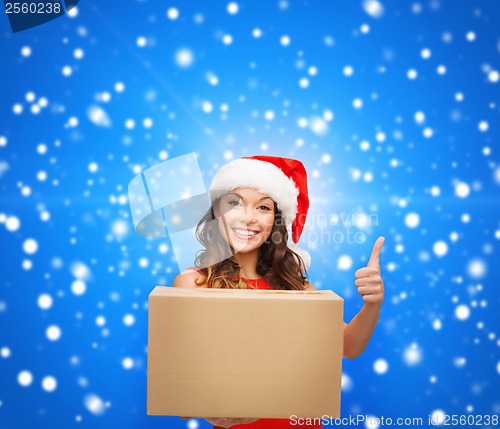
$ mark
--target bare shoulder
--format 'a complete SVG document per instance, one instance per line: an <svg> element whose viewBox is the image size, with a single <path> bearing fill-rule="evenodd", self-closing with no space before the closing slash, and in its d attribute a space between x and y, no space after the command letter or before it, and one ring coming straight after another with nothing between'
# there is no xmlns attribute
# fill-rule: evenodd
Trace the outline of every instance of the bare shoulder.
<svg viewBox="0 0 500 429"><path fill-rule="evenodd" d="M315 286L308 282L306 282L306 286L305 290L308 291L314 290L318 290Z"/></svg>
<svg viewBox="0 0 500 429"><path fill-rule="evenodd" d="M175 287L188 288L207 287L207 285L198 286L195 281L203 276L195 270L186 270L176 276L172 286Z"/></svg>

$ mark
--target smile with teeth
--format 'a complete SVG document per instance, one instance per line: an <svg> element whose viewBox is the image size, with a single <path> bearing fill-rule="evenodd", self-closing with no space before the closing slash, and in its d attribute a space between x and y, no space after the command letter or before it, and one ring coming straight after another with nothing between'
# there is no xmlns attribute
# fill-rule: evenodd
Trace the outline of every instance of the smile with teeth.
<svg viewBox="0 0 500 429"><path fill-rule="evenodd" d="M250 238L258 234L258 231L249 230L234 228L230 228L237 234L235 235L241 236L246 238Z"/></svg>

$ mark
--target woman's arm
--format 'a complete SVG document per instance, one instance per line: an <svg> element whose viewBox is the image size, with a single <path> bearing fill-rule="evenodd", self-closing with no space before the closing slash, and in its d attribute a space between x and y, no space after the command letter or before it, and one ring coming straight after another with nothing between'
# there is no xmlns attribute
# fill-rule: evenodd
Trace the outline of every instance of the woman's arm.
<svg viewBox="0 0 500 429"><path fill-rule="evenodd" d="M375 328L379 317L380 305L374 304L367 304L365 303L362 308L352 320L349 324L345 324L344 335L344 357L351 359L358 357L365 349Z"/></svg>
<svg viewBox="0 0 500 429"><path fill-rule="evenodd" d="M190 288L203 287L207 286L197 286L195 282L201 276L198 272L194 270L189 269L176 276L173 283L173 287Z"/></svg>
<svg viewBox="0 0 500 429"><path fill-rule="evenodd" d="M374 245L370 259L367 266L356 271L355 275L356 279L355 284L364 302L363 306L349 324L344 323L344 348L343 353L345 358L353 359L359 356L365 349L376 326L379 316L381 306L384 296L384 284L380 274L380 254L385 238L379 237ZM306 290L317 290L313 285L309 284Z"/></svg>
<svg viewBox="0 0 500 429"><path fill-rule="evenodd" d="M344 329L344 356L350 359L358 357L365 349L376 326L379 316L380 310L384 297L384 284L380 274L380 253L385 240L385 237L379 237L376 241L373 248L371 256L366 267L360 269L355 272L355 284L358 289L358 293L362 295L364 305L358 313Z"/></svg>

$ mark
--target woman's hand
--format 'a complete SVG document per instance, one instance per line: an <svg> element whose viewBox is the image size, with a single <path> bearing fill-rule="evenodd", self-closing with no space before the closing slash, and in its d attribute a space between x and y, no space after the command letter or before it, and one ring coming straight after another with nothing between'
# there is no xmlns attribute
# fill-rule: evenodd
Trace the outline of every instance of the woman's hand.
<svg viewBox="0 0 500 429"><path fill-rule="evenodd" d="M385 239L384 237L379 237L376 241L373 248L371 256L367 264L367 266L359 269L355 272L355 284L358 289L358 293L361 294L364 303L381 305L384 298L384 283L380 274L380 253L384 243Z"/></svg>
<svg viewBox="0 0 500 429"><path fill-rule="evenodd" d="M219 427L229 428L232 426L240 424L247 424L255 422L260 419L246 418L217 418L205 418L205 420L215 426L221 426ZM188 420L194 417L181 417L182 420Z"/></svg>
<svg viewBox="0 0 500 429"><path fill-rule="evenodd" d="M206 418L207 421L215 426L221 426L219 427L229 428L232 426L242 424L248 424L256 421L259 419L247 418Z"/></svg>

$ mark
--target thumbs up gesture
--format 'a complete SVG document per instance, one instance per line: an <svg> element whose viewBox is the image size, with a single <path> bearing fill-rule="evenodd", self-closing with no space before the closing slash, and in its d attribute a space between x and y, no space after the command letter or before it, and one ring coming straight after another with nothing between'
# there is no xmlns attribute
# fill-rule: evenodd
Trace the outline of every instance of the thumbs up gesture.
<svg viewBox="0 0 500 429"><path fill-rule="evenodd" d="M380 255L385 239L384 237L379 237L375 243L369 260L366 267L358 269L355 273L355 285L357 286L358 292L361 295L364 302L370 304L376 304L381 305L384 297L384 284L380 274Z"/></svg>

